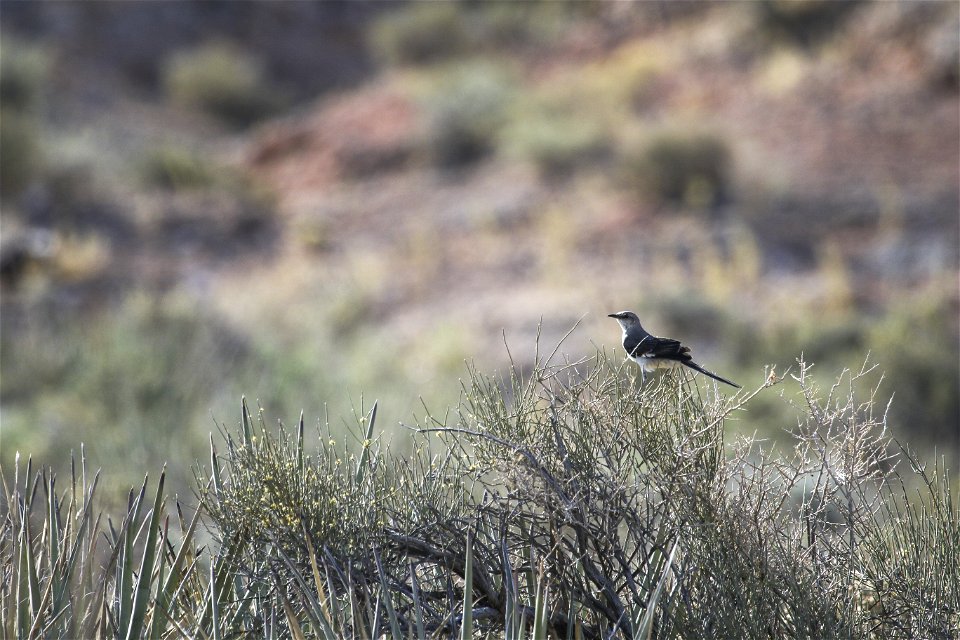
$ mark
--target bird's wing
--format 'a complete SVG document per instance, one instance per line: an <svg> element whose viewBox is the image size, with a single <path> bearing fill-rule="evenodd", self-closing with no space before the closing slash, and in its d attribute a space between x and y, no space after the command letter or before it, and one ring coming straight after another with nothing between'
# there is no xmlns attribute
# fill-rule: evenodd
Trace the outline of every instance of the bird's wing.
<svg viewBox="0 0 960 640"><path fill-rule="evenodd" d="M667 338L660 338L648 334L641 337L635 337L629 336L624 338L623 345L628 354L635 358L645 357L676 361L688 367L736 388L740 388L740 385L707 370L692 360L689 348L682 345L679 341Z"/></svg>
<svg viewBox="0 0 960 640"><path fill-rule="evenodd" d="M689 349L676 340L648 335L641 339L625 339L624 347L628 354L634 357L644 357L661 358L681 361L681 362L690 360Z"/></svg>

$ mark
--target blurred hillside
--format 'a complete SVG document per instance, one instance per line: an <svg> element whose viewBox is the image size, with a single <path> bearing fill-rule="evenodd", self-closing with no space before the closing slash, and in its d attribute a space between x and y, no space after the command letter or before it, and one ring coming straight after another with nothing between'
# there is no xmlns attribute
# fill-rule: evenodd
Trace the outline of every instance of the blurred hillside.
<svg viewBox="0 0 960 640"><path fill-rule="evenodd" d="M562 348L573 358L620 342L610 311L634 308L652 332L683 338L706 366L751 387L762 384L767 363L782 374L802 351L828 381L843 367L860 368L869 352L883 399L893 395L889 425L910 445L960 458L960 343L958 277L960 242L960 27L957 3L767 2L751 3L2 3L0 177L2 224L2 461L6 469L18 449L59 465L84 441L94 465L109 462L116 481L126 483L166 460L194 460L217 422L235 421L241 393L260 398L269 417L328 416L334 425L362 400L381 399L381 424L403 420L427 403L434 409L456 402L465 358L488 370L508 365L505 338L518 365L532 363L536 335L547 352L582 317ZM742 419L742 428L782 439L795 420L784 402L772 394Z"/></svg>

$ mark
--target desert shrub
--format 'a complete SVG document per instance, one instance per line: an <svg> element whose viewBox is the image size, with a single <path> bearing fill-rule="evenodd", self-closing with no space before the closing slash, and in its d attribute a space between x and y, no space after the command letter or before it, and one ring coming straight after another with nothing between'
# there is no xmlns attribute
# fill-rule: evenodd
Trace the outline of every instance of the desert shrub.
<svg viewBox="0 0 960 640"><path fill-rule="evenodd" d="M370 31L370 43L375 52L387 62L395 64L419 64L441 60L464 51L469 32L460 8L456 2L414 2L400 9L385 14L375 22Z"/></svg>
<svg viewBox="0 0 960 640"><path fill-rule="evenodd" d="M594 10L589 3L532 2L499 2L481 3L459 2L413 2L393 11L384 13L370 28L368 38L371 47L376 55L386 63L397 65L414 65L440 62L454 58L513 47L545 46L555 41L575 19Z"/></svg>
<svg viewBox="0 0 960 640"><path fill-rule="evenodd" d="M952 26L949 19L944 21L928 35L924 46L927 56L927 61L925 65L925 74L933 87L947 91L956 92L960 87L960 35Z"/></svg>
<svg viewBox="0 0 960 640"><path fill-rule="evenodd" d="M846 375L824 395L812 382L805 362L796 369L802 415L792 455L762 450L746 439L725 447L724 420L747 406L747 397L731 400L705 393L683 378L662 377L637 390L626 371L600 357L591 363L540 364L525 378L513 370L505 380L472 373L460 408L441 417L427 414L414 435L419 443L412 457L397 458L377 439L373 413L361 417L350 444L337 442L323 430L319 449L306 453L303 426L271 432L244 411L241 431L214 464L214 475L200 477L225 541L252 536L241 565L260 568L244 578L280 586L270 607L287 610L289 624L326 636L453 634L522 638L531 628L576 637L870 637L878 627L904 634L934 635L953 624L960 612L956 574L939 572L924 563L924 545L913 541L909 552L898 551L903 533L928 535L950 572L957 567L960 513L943 475L921 482L923 505L890 499L887 511L876 511L878 495L886 499L916 471L896 474L882 416L854 392L869 370ZM892 552L919 573L896 575L903 588L889 586L893 575L880 560ZM872 607L880 593L896 599L897 609Z"/></svg>
<svg viewBox="0 0 960 640"><path fill-rule="evenodd" d="M47 52L41 48L28 44L4 34L0 47L0 191L5 197L16 196L33 180L39 176L43 161L42 141L36 113L43 93L50 61Z"/></svg>
<svg viewBox="0 0 960 640"><path fill-rule="evenodd" d="M141 181L145 186L174 190L208 188L216 183L218 176L217 168L213 167L210 160L186 148L173 146L166 146L150 149L141 160L138 169Z"/></svg>
<svg viewBox="0 0 960 640"><path fill-rule="evenodd" d="M505 121L505 110L514 89L508 72L497 66L477 62L453 67L440 74L435 83L423 99L427 122L427 147L432 160L436 165L457 167L468 164L484 156L494 148L496 135Z"/></svg>
<svg viewBox="0 0 960 640"><path fill-rule="evenodd" d="M277 90L266 80L262 64L257 58L233 45L217 41L202 44L197 48L175 53L164 63L163 71L164 83L168 93L175 102L206 111L233 126L246 126L274 111L278 105Z"/></svg>
<svg viewBox="0 0 960 640"><path fill-rule="evenodd" d="M771 376L758 391L727 398L683 375L656 377L640 388L602 353L590 360L564 361L553 352L524 375L513 367L501 378L470 371L459 406L441 415L427 412L409 433L417 445L411 454L398 455L378 436L377 409L359 410L346 440L323 425L317 432L303 423L272 428L243 401L239 423L196 471L200 517L209 517L212 544L197 542L197 521L176 510L164 524L164 480L155 492L132 492L120 526L106 526L93 505L94 481L82 459L64 492L52 476L15 463L11 482L4 481L5 512L0 525L0 624L5 636L54 635L157 637L461 637L675 638L680 637L872 638L951 637L960 621L960 506L941 467L929 473L887 437L882 409L856 391L869 369L844 374L825 391L811 381L809 365L799 361L794 378L780 387L799 412L793 447L778 451L748 439L728 440L724 423L780 381Z"/></svg>
<svg viewBox="0 0 960 640"><path fill-rule="evenodd" d="M586 77L566 75L550 79L521 94L507 108L507 122L499 134L498 145L505 155L533 163L544 177L563 177L590 163L602 161L611 154L612 138L608 124L608 109L599 106L592 73Z"/></svg>
<svg viewBox="0 0 960 640"><path fill-rule="evenodd" d="M960 458L960 371L957 364L960 359L960 343L955 302L942 299L915 300L912 304L895 305L882 320L871 327L868 336L874 360L885 368L888 387L894 394L895 400L891 408L891 418L916 445L938 445L941 450Z"/></svg>
<svg viewBox="0 0 960 640"><path fill-rule="evenodd" d="M591 637L623 628L628 635L653 625L653 602L675 560L683 516L671 512L693 486L712 485L721 463L719 431L722 421L707 418L691 431L683 422L704 407L690 390L679 393L673 380L639 395L627 376L599 360L591 373L540 364L528 380L513 372L507 381L472 374L462 407L445 421L427 416L417 434L419 444L412 458L395 458L375 440L374 412L362 418L352 444L336 443L329 432L321 432L321 446L312 456L305 454L302 425L274 436L244 410L241 431L218 463L207 501L223 540L250 539L243 565L261 569L249 578L291 584L300 602L306 597L297 576L319 575L326 611L339 611L358 592L362 609L376 609L381 598L388 613L373 621L372 634L453 631L476 624L477 631L517 637L528 624ZM338 634L357 635L356 621L305 611L294 615L318 629L329 626ZM723 410L718 403L705 411Z"/></svg>
<svg viewBox="0 0 960 640"><path fill-rule="evenodd" d="M542 52L561 40L571 27L602 14L603 8L602 4L588 2L560 3L549 0L533 0L529 2L513 2L465 3L467 21L476 49L488 51L500 51L507 49Z"/></svg>
<svg viewBox="0 0 960 640"><path fill-rule="evenodd" d="M117 522L100 510L100 497L104 492L100 471L94 472L81 452L70 460L71 473L63 483L49 468L36 469L31 460L16 460L8 483L5 475L2 495L5 508L0 523L0 564L5 582L0 589L0 628L5 638L61 637L66 638L141 638L230 637L245 633L261 635L277 612L257 603L262 599L236 572L236 560L243 540L213 549L203 543L202 508L192 508L170 498L164 471L153 489L147 476L138 490L129 490L125 509L119 510Z"/></svg>
<svg viewBox="0 0 960 640"><path fill-rule="evenodd" d="M815 0L800 2L793 0L764 0L754 4L758 24L763 34L776 41L783 40L805 46L810 46L827 37L835 31L842 21L858 3L854 0L847 2L834 2L830 0Z"/></svg>
<svg viewBox="0 0 960 640"><path fill-rule="evenodd" d="M936 461L926 468L914 457L904 454L904 463L910 467L903 474L920 480L916 496L909 495L904 487L892 482L882 486L875 524L864 531L859 550L861 585L857 605L866 623L876 630L874 636L890 638L954 638L960 628L960 557L957 553L960 537L960 505L951 489L951 480L942 463Z"/></svg>
<svg viewBox="0 0 960 640"><path fill-rule="evenodd" d="M683 132L662 132L653 136L638 148L627 152L624 157L622 176L628 186L638 190L642 196L662 204L702 209L717 205L725 201L730 194L732 173L732 156L729 148L722 138L712 134Z"/></svg>
<svg viewBox="0 0 960 640"><path fill-rule="evenodd" d="M13 110L3 109L0 113L0 191L6 197L15 196L28 186L33 179L37 177L42 165L42 149L39 131L32 117Z"/></svg>
<svg viewBox="0 0 960 640"><path fill-rule="evenodd" d="M0 105L6 110L14 110L24 112L33 110L37 107L43 91L50 63L48 54L43 48L28 44L4 34L2 43L0 43Z"/></svg>
<svg viewBox="0 0 960 640"><path fill-rule="evenodd" d="M508 153L532 162L544 177L564 177L580 167L603 160L610 151L610 140L600 126L575 116L554 116L545 114L540 117L522 119L514 122L503 132L502 139Z"/></svg>

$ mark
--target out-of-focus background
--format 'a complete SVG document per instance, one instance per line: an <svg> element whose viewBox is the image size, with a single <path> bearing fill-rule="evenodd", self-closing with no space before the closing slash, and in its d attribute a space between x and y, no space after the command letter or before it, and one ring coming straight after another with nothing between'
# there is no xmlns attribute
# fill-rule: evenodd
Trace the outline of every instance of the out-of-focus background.
<svg viewBox="0 0 960 640"><path fill-rule="evenodd" d="M545 352L582 317L562 349L573 357L619 347L619 330L607 312L636 309L651 332L684 339L704 365L751 388L762 384L767 363L782 373L803 352L825 382L871 357L895 433L919 450L960 457L958 346L958 190L960 186L960 25L956 2L765 1L736 3L376 2L3 2L0 143L2 234L2 465L8 470L17 451L64 470L82 441L92 466L104 466L111 486L126 486L169 460L173 484L183 490L216 422L235 423L241 394L260 400L269 419L340 420L378 397L383 427L456 402L466 359L485 372L506 367L508 342L517 365L530 365L538 332ZM732 427L781 440L795 419L775 389L768 391Z"/></svg>

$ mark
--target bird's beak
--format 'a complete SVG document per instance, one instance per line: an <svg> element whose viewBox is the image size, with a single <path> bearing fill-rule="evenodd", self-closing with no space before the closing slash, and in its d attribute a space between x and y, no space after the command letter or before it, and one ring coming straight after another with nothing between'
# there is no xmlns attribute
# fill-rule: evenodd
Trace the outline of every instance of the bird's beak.
<svg viewBox="0 0 960 640"><path fill-rule="evenodd" d="M608 314L608 317L615 318L615 319L619 318L619 314L615 313L611 313L613 314Z"/></svg>

